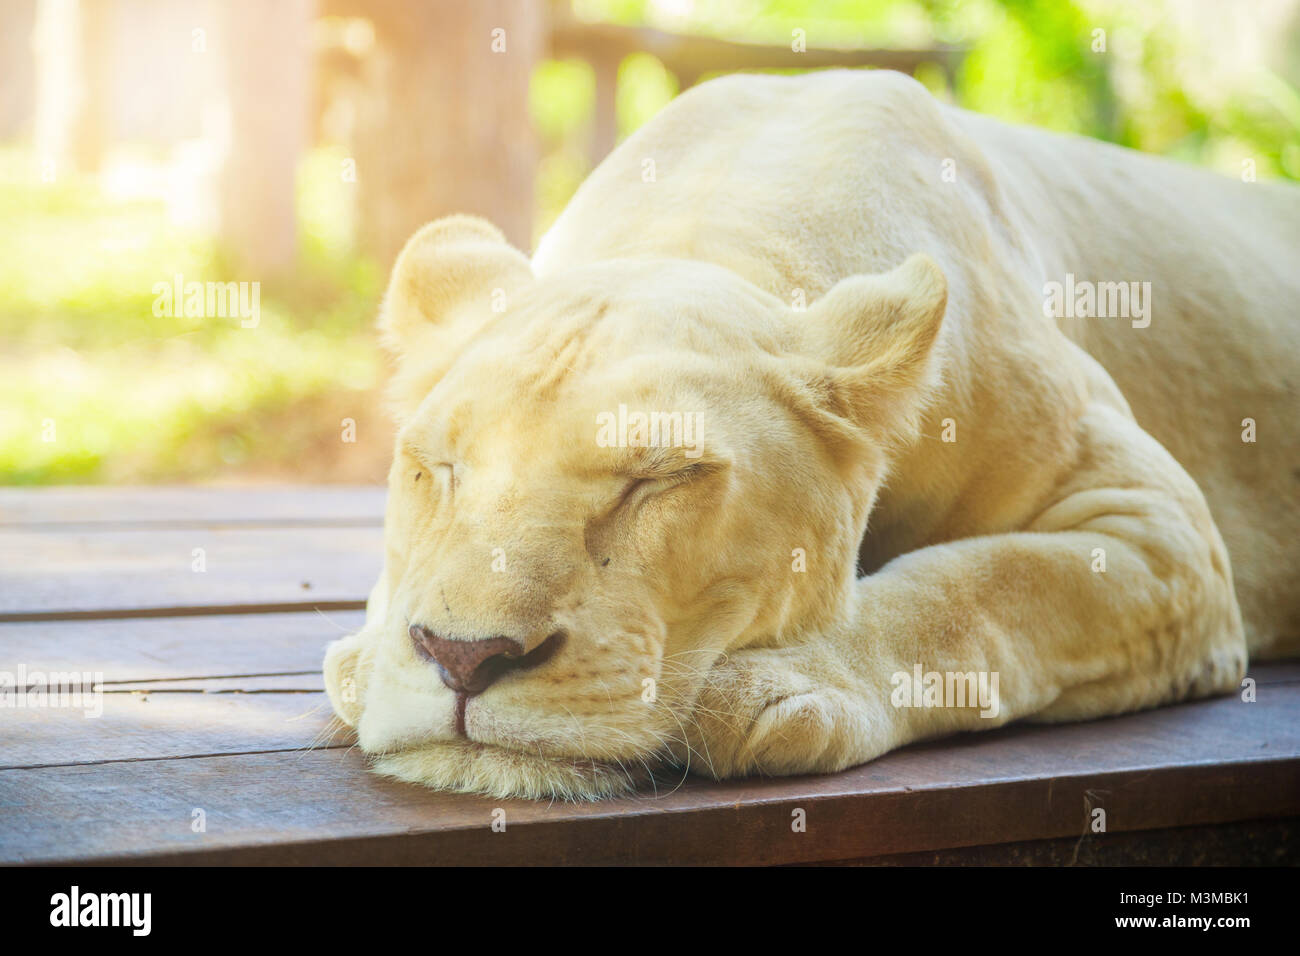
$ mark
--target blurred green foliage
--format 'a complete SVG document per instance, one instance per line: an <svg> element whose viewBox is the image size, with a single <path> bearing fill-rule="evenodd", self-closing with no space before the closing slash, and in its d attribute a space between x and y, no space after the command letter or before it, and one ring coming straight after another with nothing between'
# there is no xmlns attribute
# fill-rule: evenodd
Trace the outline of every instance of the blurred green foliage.
<svg viewBox="0 0 1300 956"><path fill-rule="evenodd" d="M789 44L793 28L804 29L809 47L958 49L962 60L950 85L935 70L925 70L928 85L958 105L1013 121L1082 134L1239 173L1238 158L1254 158L1259 176L1300 180L1300 9L1279 26L1289 35L1277 37L1276 59L1283 61L1284 69L1251 58L1218 35L1215 28L1224 23L1243 25L1245 34L1267 32L1269 26L1254 19L1267 12L1265 5L1250 3L1192 3L1184 0L847 0L574 0L574 11L582 17L714 35L731 40L778 45ZM619 112L625 134L646 117Z"/></svg>
<svg viewBox="0 0 1300 956"><path fill-rule="evenodd" d="M323 439L337 444L337 395L370 396L383 380L382 365L370 328L384 276L353 252L348 195L336 188L340 150L315 149L304 163L298 188L303 251L292 281L262 288L262 322L254 335L234 321L155 318L152 286L174 275L216 280L230 275L212 238L172 227L161 201L110 201L86 178L34 185L29 150L0 151L0 464L0 482L137 481L198 478L301 463ZM1290 60L1268 66L1214 35L1213 17L1251 17L1249 5L1202 5L1209 27L1173 0L1136 4L1105 0L573 0L576 16L768 44L789 44L792 29L803 29L810 47L954 49L961 53L951 77L935 62L916 71L923 83L950 102L1007 119L1097 137L1240 175L1242 160L1253 161L1258 177L1300 180L1300 103L1295 22L1290 23ZM537 174L537 228L540 235L589 171L596 79L587 63L551 61L536 70L530 105L545 152ZM625 136L651 117L678 92L678 81L650 54L635 54L621 63L616 102L620 134ZM54 422L57 441L40 440L47 423ZM333 477L297 468L302 480Z"/></svg>
<svg viewBox="0 0 1300 956"><path fill-rule="evenodd" d="M1252 4L1201 4L1201 20L1184 0L957 0L573 0L574 13L586 19L709 35L740 42L788 45L794 28L803 30L810 48L951 49L959 52L959 64L950 78L938 63L922 65L916 76L936 94L960 106L1012 121L1088 136L1241 175L1243 160L1251 160L1257 178L1300 179L1300 21L1289 22L1290 47L1277 50L1286 67L1282 72L1244 56L1215 35L1216 21L1244 21L1250 33ZM548 64L536 95L539 130L550 151L539 175L539 231L552 221L589 169L582 150L594 99L594 78L585 63ZM620 70L618 97L620 135L627 136L678 93L675 79L648 53L626 59Z"/></svg>

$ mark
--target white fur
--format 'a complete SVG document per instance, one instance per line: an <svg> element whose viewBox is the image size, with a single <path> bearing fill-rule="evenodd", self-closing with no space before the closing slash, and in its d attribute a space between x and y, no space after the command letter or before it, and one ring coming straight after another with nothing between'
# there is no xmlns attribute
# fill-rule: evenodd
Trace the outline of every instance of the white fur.
<svg viewBox="0 0 1300 956"><path fill-rule="evenodd" d="M391 479L387 561L361 633L332 645L325 666L332 701L385 771L429 785L504 794L596 797L631 786L644 768L675 764L717 776L840 770L913 740L1020 719L1085 719L1235 689L1252 651L1284 654L1300 647L1298 461L1293 421L1300 370L1299 194L1292 188L1235 182L1098 143L1012 127L937 104L916 82L892 73L831 72L798 77L727 77L689 91L619 148L592 174L527 266L482 222L448 219L415 237L396 268L384 319L400 359L395 396L403 425ZM454 735L451 694L409 645L409 620L458 639L510 634L531 648L559 629L568 642L544 667L510 675L468 703L466 741ZM595 416L622 403L702 414L706 466L690 472L679 455L600 447L593 439ZM1150 325L1113 318L1051 320L1043 314L1044 286L1069 274L1090 281L1150 282ZM973 706L894 707L892 675L924 671L997 673L1001 701L994 717ZM1242 443L1242 418L1255 419L1259 441ZM630 477L653 478L622 501Z"/></svg>

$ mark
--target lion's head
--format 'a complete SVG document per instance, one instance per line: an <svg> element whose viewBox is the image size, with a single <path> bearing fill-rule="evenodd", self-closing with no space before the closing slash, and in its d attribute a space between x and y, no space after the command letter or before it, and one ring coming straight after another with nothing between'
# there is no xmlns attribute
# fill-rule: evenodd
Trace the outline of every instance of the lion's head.
<svg viewBox="0 0 1300 956"><path fill-rule="evenodd" d="M889 274L844 280L801 312L719 266L674 259L615 259L541 279L493 226L474 218L454 217L428 225L410 240L394 269L381 324L398 361L393 392L400 426L389 482L384 573L371 596L365 629L330 646L324 666L331 703L384 773L437 787L518 796L596 797L626 789L640 770L668 763L709 770L693 710L711 669L728 651L814 634L842 613L855 573L855 555L892 446L912 435L936 366L931 354L947 296L943 276L932 262L918 255Z"/></svg>

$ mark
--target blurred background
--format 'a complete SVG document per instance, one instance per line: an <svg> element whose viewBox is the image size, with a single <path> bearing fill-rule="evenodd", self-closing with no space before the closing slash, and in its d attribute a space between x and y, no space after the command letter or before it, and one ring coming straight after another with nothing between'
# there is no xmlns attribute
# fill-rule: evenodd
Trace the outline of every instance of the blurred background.
<svg viewBox="0 0 1300 956"><path fill-rule="evenodd" d="M1100 138L1246 178L1300 180L1300 0L618 0L0 0L0 484L383 481L393 434L381 397L386 365L371 329L387 272L400 245L423 221L458 210L485 215L528 251L594 164L683 89L721 72L846 67L902 69L948 101L1006 119ZM205 299L186 309L191 282L257 292L257 323Z"/></svg>

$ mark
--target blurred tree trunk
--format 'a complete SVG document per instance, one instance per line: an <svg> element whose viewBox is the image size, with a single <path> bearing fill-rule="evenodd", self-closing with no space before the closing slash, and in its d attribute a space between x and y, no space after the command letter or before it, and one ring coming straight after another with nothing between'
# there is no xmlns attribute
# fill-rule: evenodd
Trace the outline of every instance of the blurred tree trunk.
<svg viewBox="0 0 1300 956"><path fill-rule="evenodd" d="M107 147L114 79L111 64L111 55L114 47L113 22L110 0L80 0L80 15L78 47L81 75L81 86L74 116L70 145L74 162L79 170L96 173L102 165Z"/></svg>
<svg viewBox="0 0 1300 956"><path fill-rule="evenodd" d="M432 0L417 4L384 0L363 4L375 27L376 51L369 64L368 95L359 117L355 151L361 245L387 269L407 238L429 219L457 212L478 214L497 224L512 242L526 251L531 248L535 177L538 155L529 113L529 80L546 47L546 5L528 0Z"/></svg>
<svg viewBox="0 0 1300 956"><path fill-rule="evenodd" d="M35 67L33 35L36 19L36 0L0 0L0 63L0 139L10 139L30 132L34 112L35 92Z"/></svg>
<svg viewBox="0 0 1300 956"><path fill-rule="evenodd" d="M618 128L617 117L617 96L618 76L623 54L619 48L607 51L593 51L590 60L595 76L595 90L594 123L589 154L592 167L598 165L617 145Z"/></svg>
<svg viewBox="0 0 1300 956"><path fill-rule="evenodd" d="M311 31L315 0L226 0L223 49L227 58L227 84L231 124L230 149L222 171L220 194L221 239L235 258L237 266L259 277L291 267L296 253L296 173L303 149L307 146L311 82Z"/></svg>
<svg viewBox="0 0 1300 956"><path fill-rule="evenodd" d="M60 178L72 158L73 131L82 89L82 73L80 69L80 11L77 0L40 0L37 6L32 40L35 60L35 92L34 139L44 178L48 181Z"/></svg>

